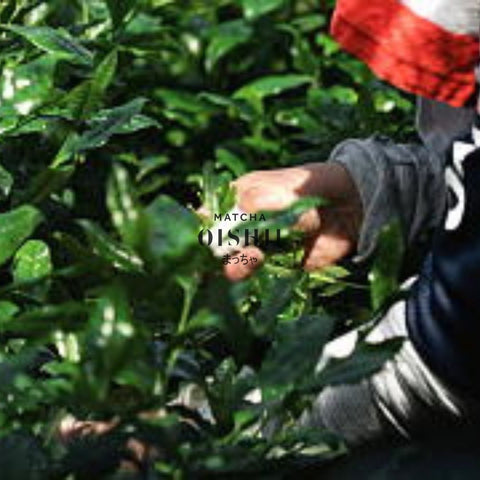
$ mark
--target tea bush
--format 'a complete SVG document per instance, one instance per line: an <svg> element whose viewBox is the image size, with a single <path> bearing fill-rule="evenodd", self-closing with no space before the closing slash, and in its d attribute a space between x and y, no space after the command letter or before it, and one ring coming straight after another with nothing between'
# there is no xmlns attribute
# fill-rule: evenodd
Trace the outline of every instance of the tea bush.
<svg viewBox="0 0 480 480"><path fill-rule="evenodd" d="M357 380L379 368L399 345L395 342L372 348L361 343L351 358L314 370L325 341L348 324L358 324L373 314L367 283L339 266L309 276L299 270L297 253L275 251L268 257L266 267L247 282L232 285L222 277L222 264L197 239L202 224L194 209L204 204L213 212L226 211L231 200L228 182L253 169L278 167L326 159L333 144L349 136L360 137L378 132L401 138L412 136L412 102L375 80L364 66L341 51L327 33L332 2L301 0L8 0L0 3L1 100L0 105L0 415L2 479L115 478L121 460L128 456L126 441L133 438L154 448L153 460L132 478L171 478L277 476L346 453L341 441L324 431L295 428L299 415L325 386ZM105 435L84 435L65 443L57 435L61 422L67 417L113 422ZM381 254L374 267L372 290L376 308L395 285L396 261ZM275 218L281 228L292 222L292 211ZM398 250L398 238L393 232L387 239Z"/></svg>

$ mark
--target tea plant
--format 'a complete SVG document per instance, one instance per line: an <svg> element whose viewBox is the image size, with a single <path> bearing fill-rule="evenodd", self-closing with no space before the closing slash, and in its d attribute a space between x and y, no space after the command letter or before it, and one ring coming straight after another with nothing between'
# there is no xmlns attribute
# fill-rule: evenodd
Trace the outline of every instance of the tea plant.
<svg viewBox="0 0 480 480"><path fill-rule="evenodd" d="M131 438L152 447L151 461L132 477L157 478L287 475L289 471L346 453L341 441L325 431L298 428L297 419L324 386L355 381L378 369L399 346L394 342L372 348L362 344L350 358L315 371L323 346L347 320L357 323L371 315L364 292L341 266L309 276L300 271L295 253L275 252L255 277L241 284L229 284L222 274L222 264L197 238L202 222L194 210L204 203L213 211L227 211L229 181L251 170L325 160L331 147L344 137L369 135L374 132L409 137L412 103L376 81L361 64L344 54L327 34L331 4L305 0L105 0L13 0L0 3L0 210L0 453L3 479L72 478L111 478L131 453L126 446ZM83 435L66 443L58 437L59 425L66 417L111 422L111 429L103 435ZM382 265L375 290L385 281L391 294L390 269ZM342 309L334 300L342 294Z"/></svg>

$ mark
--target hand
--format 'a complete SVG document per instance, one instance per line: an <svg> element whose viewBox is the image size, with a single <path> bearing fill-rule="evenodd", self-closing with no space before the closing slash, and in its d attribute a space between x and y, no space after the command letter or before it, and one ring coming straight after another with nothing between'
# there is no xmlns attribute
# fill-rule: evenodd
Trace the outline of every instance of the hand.
<svg viewBox="0 0 480 480"><path fill-rule="evenodd" d="M119 445L108 441L108 437L119 425L119 420L101 421L93 421L79 420L69 415L62 419L56 432L58 440L66 446L76 442L84 442L88 439L95 439L104 450L102 454L106 455L108 445L112 449L107 453L113 458L117 458L118 462L117 468L119 473L140 472L149 462L154 461L157 456L157 452L156 448L133 437L126 439L124 444ZM159 417L151 412L150 414L143 414L143 417Z"/></svg>
<svg viewBox="0 0 480 480"><path fill-rule="evenodd" d="M295 228L305 233L303 267L309 271L320 269L337 262L353 251L356 246L363 215L360 196L349 174L342 165L334 163L316 163L303 166L266 171L256 171L239 178L233 185L236 191L238 206L247 213L254 213L268 210L273 211L285 209L303 196L320 196L330 201L330 206L310 210L301 215ZM252 274L262 263L264 256L258 247L249 246L240 251L238 255L244 254L248 257L255 257L260 261L246 265L232 263L225 266L225 275L232 281L243 280Z"/></svg>

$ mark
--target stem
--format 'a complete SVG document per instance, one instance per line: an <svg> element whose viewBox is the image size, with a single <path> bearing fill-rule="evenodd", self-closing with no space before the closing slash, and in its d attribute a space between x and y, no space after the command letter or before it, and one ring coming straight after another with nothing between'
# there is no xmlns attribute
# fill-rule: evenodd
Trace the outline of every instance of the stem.
<svg viewBox="0 0 480 480"><path fill-rule="evenodd" d="M179 335L183 334L186 328L190 314L192 304L194 296L196 291L196 287L194 288L190 288L186 287L188 288L184 288L184 293L185 293L183 306L180 320L177 332Z"/></svg>
<svg viewBox="0 0 480 480"><path fill-rule="evenodd" d="M177 335L182 335L186 330L194 297L197 290L197 283L191 284L181 282L184 292L184 299L182 311L177 330ZM164 394L168 393L169 375L174 367L182 348L175 347L170 354L163 376L162 383L164 386Z"/></svg>

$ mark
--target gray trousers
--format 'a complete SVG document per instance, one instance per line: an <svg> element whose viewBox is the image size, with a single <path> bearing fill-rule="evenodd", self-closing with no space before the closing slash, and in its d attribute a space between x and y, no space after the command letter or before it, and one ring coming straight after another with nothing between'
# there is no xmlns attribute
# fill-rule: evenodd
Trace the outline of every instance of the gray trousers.
<svg viewBox="0 0 480 480"><path fill-rule="evenodd" d="M405 338L403 346L393 359L387 362L381 370L371 377L355 384L328 387L317 398L312 409L303 415L301 424L326 428L342 437L351 446L390 437L420 438L433 434L437 430L480 426L480 403L476 400L448 385L431 371L418 354L408 337L405 312L405 301L400 301L393 306L386 315L367 337L367 341L373 343L397 337ZM339 358L349 355L354 349L359 332L353 331L327 344L320 363L327 362L329 358Z"/></svg>

